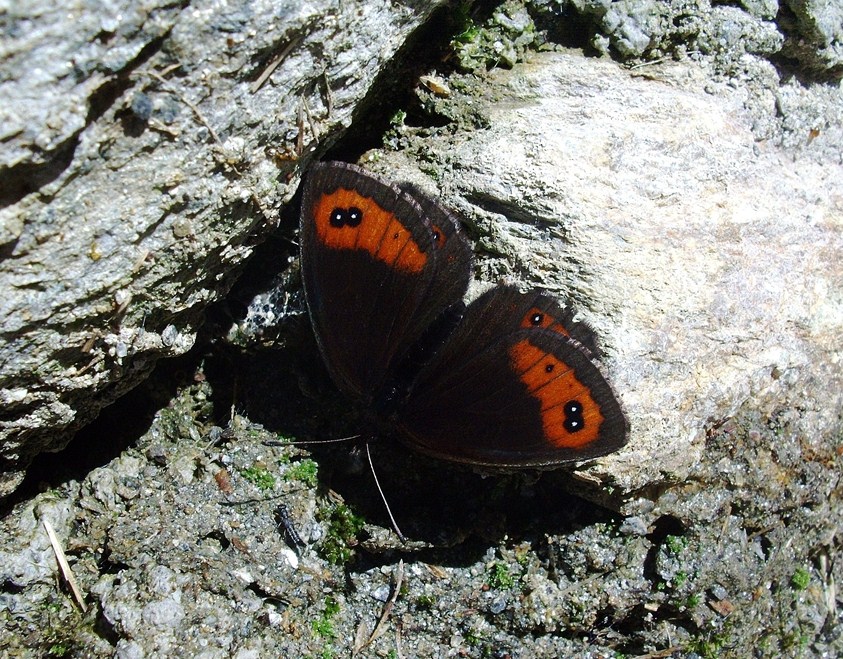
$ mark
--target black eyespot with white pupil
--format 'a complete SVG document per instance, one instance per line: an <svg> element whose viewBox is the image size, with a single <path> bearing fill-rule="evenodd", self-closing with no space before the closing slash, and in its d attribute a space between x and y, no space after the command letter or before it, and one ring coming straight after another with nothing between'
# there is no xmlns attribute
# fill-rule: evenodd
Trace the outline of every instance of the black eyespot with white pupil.
<svg viewBox="0 0 843 659"><path fill-rule="evenodd" d="M351 227L352 228L359 226L363 218L363 214L362 210L353 206L348 208L334 208L330 216L330 225L335 228Z"/></svg>
<svg viewBox="0 0 843 659"><path fill-rule="evenodd" d="M562 426L569 432L573 433L582 430L585 426L583 415L583 406L576 400L571 400L566 403L563 409L564 409L565 419Z"/></svg>
<svg viewBox="0 0 843 659"><path fill-rule="evenodd" d="M532 325L537 326L541 325L544 319L544 314L537 312L531 315L529 320Z"/></svg>

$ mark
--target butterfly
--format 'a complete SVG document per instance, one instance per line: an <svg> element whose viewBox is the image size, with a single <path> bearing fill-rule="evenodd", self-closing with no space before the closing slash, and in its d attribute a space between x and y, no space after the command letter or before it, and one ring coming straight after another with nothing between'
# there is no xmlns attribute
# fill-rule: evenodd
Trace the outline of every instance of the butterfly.
<svg viewBox="0 0 843 659"><path fill-rule="evenodd" d="M456 216L433 198L410 184L393 184L352 164L326 161L312 167L304 183L300 222L301 267L306 301L320 353L334 382L349 399L362 406L377 425L418 451L443 460L501 468L537 467L591 459L620 449L627 441L628 423L618 399L595 362L599 350L592 330L545 292L536 289L525 292L499 283L466 306L463 301L472 274L473 252Z"/></svg>

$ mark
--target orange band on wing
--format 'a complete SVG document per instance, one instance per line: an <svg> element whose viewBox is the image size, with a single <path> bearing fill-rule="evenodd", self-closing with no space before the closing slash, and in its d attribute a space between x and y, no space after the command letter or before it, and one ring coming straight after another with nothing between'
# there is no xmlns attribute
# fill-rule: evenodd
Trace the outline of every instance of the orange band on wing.
<svg viewBox="0 0 843 659"><path fill-rule="evenodd" d="M362 196L353 190L340 188L331 193L320 195L316 201L313 211L318 239L326 248L342 250L363 250L374 258L402 271L416 273L422 271L427 261L427 255L422 251L410 232L405 228L394 214L378 205L372 198ZM352 210L361 214L362 218L356 225L346 224L339 226L331 219L337 212L348 213Z"/></svg>
<svg viewBox="0 0 843 659"><path fill-rule="evenodd" d="M545 440L559 448L582 448L595 441L598 437L604 419L599 406L591 395L588 387L578 380L573 369L555 356L532 345L528 340L524 339L509 348L510 360L519 378L527 388L530 395L539 400Z"/></svg>

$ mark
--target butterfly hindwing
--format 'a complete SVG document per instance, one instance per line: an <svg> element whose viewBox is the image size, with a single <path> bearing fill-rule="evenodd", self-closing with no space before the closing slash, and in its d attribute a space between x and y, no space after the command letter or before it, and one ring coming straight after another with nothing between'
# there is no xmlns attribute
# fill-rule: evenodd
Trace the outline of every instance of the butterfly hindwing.
<svg viewBox="0 0 843 659"><path fill-rule="evenodd" d="M327 365L339 387L355 399L370 405L390 381L408 353L435 319L449 307L459 303L470 278L471 251L455 219L436 202L414 188L403 188L386 182L351 164L331 162L315 165L304 184L301 219L301 259L305 292L317 340Z"/></svg>
<svg viewBox="0 0 843 659"><path fill-rule="evenodd" d="M458 461L496 466L547 465L592 458L619 449L626 442L626 419L614 393L591 357L598 350L589 327L578 323L552 299L539 291L522 293L512 287L497 286L470 304L463 319L433 360L422 369L398 414L398 424L409 444L426 453Z"/></svg>

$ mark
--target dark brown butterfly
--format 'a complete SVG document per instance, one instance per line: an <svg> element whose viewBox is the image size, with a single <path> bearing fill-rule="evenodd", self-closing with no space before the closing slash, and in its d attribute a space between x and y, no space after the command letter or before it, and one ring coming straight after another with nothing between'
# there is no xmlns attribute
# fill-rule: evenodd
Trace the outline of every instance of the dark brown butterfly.
<svg viewBox="0 0 843 659"><path fill-rule="evenodd" d="M594 458L617 450L627 442L628 424L615 394L594 362L596 344L591 330L539 289L523 293L511 286L497 285L467 306L462 303L472 271L472 250L456 218L436 201L412 186L391 184L353 165L330 161L314 166L305 182L301 216L301 258L305 292L315 334L327 368L339 388L414 449L445 460L498 467L543 466Z"/></svg>

